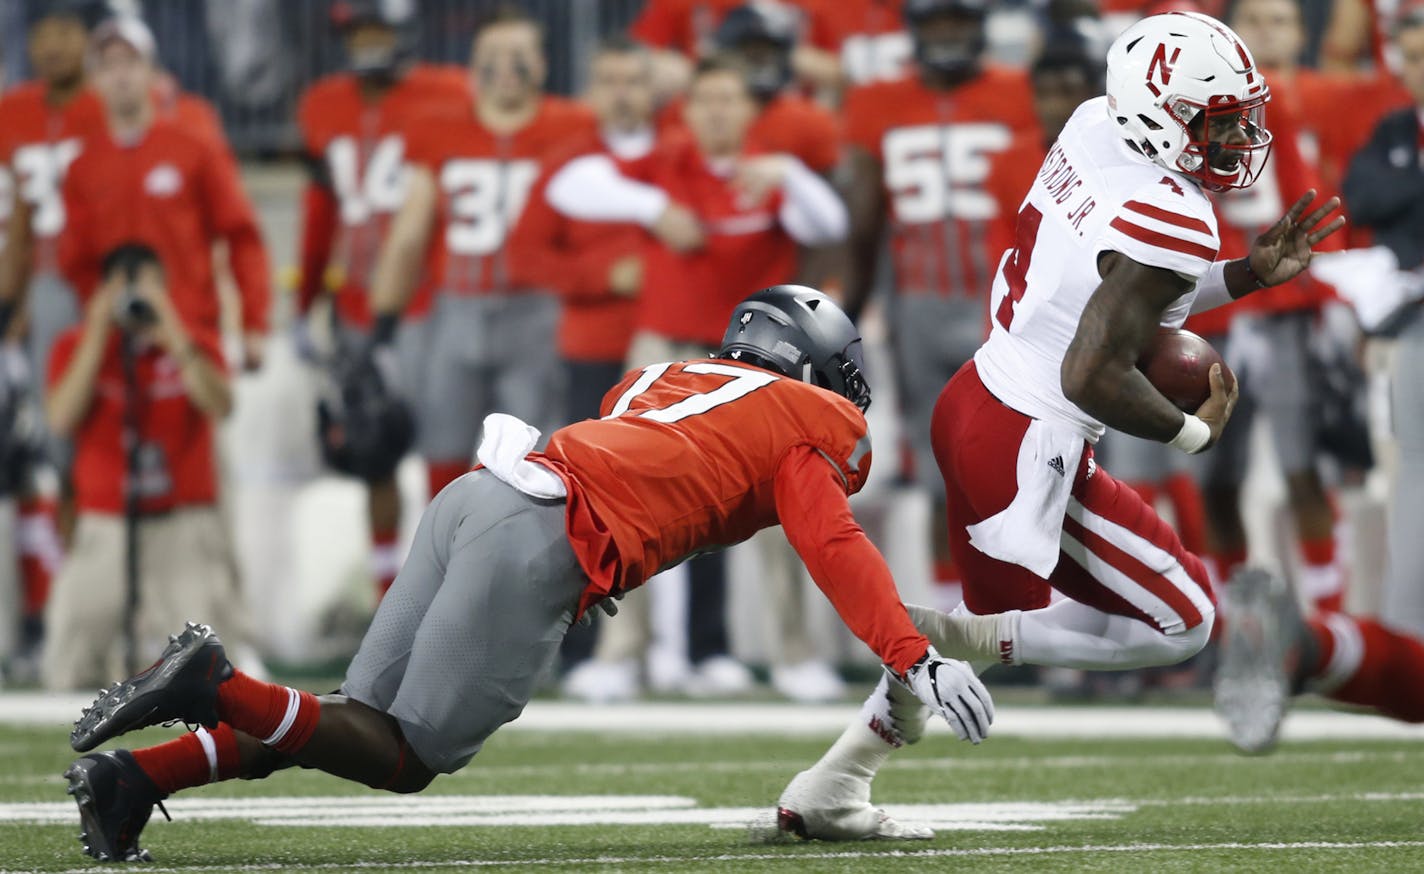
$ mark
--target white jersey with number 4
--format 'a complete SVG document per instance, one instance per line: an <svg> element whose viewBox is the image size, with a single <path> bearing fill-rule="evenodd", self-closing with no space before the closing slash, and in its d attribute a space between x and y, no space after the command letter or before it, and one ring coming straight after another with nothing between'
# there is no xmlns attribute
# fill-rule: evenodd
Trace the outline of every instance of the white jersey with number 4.
<svg viewBox="0 0 1424 874"><path fill-rule="evenodd" d="M1063 396L1061 366L1088 301L1101 282L1097 263L1102 252L1114 251L1146 265L1172 270L1193 281L1201 279L1215 260L1220 246L1212 205L1192 178L1161 168L1130 148L1110 116L1106 97L1086 101L1076 110L1047 156L1017 217L1015 244L1002 258L991 292L991 336L975 357L977 370L986 387L1005 404L1029 417L1071 425L1093 442L1102 434L1104 426ZM1164 312L1160 324L1176 328L1184 323L1195 295L1195 285Z"/></svg>

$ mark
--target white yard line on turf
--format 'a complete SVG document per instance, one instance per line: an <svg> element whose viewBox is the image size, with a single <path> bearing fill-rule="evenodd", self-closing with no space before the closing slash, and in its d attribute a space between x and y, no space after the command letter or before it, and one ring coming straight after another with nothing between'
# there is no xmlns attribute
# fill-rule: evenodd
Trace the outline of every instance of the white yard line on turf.
<svg viewBox="0 0 1424 874"><path fill-rule="evenodd" d="M859 705L800 705L777 703L738 703L712 704L673 702L603 705L543 700L532 702L518 720L502 730L506 732L556 732L587 731L669 735L746 734L810 735L838 733L859 711ZM1208 708L1068 707L1004 707L997 713L993 735L1032 738L1219 738L1225 735L1220 721ZM1328 711L1306 710L1289 715L1282 734L1285 740L1424 739L1424 726L1407 725L1375 716ZM93 696L0 692L0 725L66 726ZM948 727L932 721L930 731L947 732Z"/></svg>
<svg viewBox="0 0 1424 874"><path fill-rule="evenodd" d="M700 825L716 828L757 828L774 822L771 807L700 807L692 797L676 796L596 795L426 795L409 797L291 796L232 798L176 798L169 803L170 812L180 821L239 821L268 826L320 828L380 827L514 827L668 825ZM1424 792L1235 796L1214 798L1148 799L1102 798L886 805L898 819L948 831L1020 831L1042 829L1042 823L1081 820L1119 819L1142 808L1163 806L1267 804L1277 806L1348 802L1356 804L1424 801ZM0 803L0 824L25 823L41 825L68 824L76 820L73 803L65 801Z"/></svg>
<svg viewBox="0 0 1424 874"><path fill-rule="evenodd" d="M919 859L1075 855L1105 853L1172 853L1228 850L1285 852L1311 850L1335 851L1424 848L1424 841L1369 841L1347 842L1307 841L1303 842L1235 842L1180 844L1153 843L1034 847L994 847L872 851L858 850L815 852L758 852L703 855L614 856L493 860L465 860L388 862L366 861L335 863L273 863L217 866L187 865L179 867L143 866L141 870L147 874L181 874L200 871L242 871L246 872L342 870L416 870L445 867L468 868L491 868L545 866L570 867L703 864L713 862L830 860L851 859ZM51 874L94 874L94 866L63 869ZM28 874L22 871L0 869L0 874Z"/></svg>
<svg viewBox="0 0 1424 874"><path fill-rule="evenodd" d="M806 763L788 759L699 761L695 762L629 762L565 763L541 765L508 765L476 763L448 777L454 780L584 776L622 776L656 774L703 773L744 774L766 772L793 774ZM1324 765L1349 765L1373 762L1416 763L1419 754L1410 750L1381 751L1353 750L1324 753L1308 752L1280 752L1264 757L1246 757L1236 753L1164 755L1152 756L1151 763L1158 767L1186 768L1227 765L1235 767L1275 767L1283 764ZM971 755L967 757L908 758L892 759L881 766L883 771L1023 771L1099 769L1121 765L1125 756L996 757ZM50 775L0 775L0 786L63 785L65 779L57 773Z"/></svg>

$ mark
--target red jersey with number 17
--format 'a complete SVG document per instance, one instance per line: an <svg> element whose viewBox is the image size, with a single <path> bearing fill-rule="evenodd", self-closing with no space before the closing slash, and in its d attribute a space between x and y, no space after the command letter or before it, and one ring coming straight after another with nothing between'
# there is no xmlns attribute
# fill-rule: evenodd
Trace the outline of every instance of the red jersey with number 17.
<svg viewBox="0 0 1424 874"><path fill-rule="evenodd" d="M458 114L429 115L413 128L408 139L409 161L432 172L438 191L438 218L427 262L427 274L436 277L438 292L462 295L507 294L518 290L512 286L506 248L507 238L521 216L528 195L546 163L563 155L569 143L581 140L597 130L597 123L588 108L567 99L545 96L529 123L510 134L494 133L478 120L473 105Z"/></svg>
<svg viewBox="0 0 1424 874"><path fill-rule="evenodd" d="M696 360L652 365L629 375L604 398L602 419L576 423L553 434L546 453L533 456L559 473L568 487L568 537L589 579L580 608L639 586L650 576L695 554L729 546L778 523L849 627L894 669L904 670L924 653L927 643L909 620L883 561L850 515L848 497L861 489L871 465L866 419L853 404L836 394L756 367L727 360Z"/></svg>
<svg viewBox="0 0 1424 874"><path fill-rule="evenodd" d="M1030 86L1025 72L990 66L972 80L951 90L934 90L915 77L864 86L849 93L844 110L844 136L849 144L867 151L881 163L883 184L888 200L896 291L906 294L982 297L988 293L996 265L989 250L989 229L998 212L995 200L985 188L994 154L1008 149L1017 133L1037 129Z"/></svg>

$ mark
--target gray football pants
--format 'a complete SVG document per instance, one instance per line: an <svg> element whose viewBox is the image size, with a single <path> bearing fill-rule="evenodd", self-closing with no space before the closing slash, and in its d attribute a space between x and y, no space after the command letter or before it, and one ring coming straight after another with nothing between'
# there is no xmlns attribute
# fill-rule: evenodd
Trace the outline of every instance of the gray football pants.
<svg viewBox="0 0 1424 874"><path fill-rule="evenodd" d="M566 535L564 500L537 500L519 492L481 469L458 478L439 493L423 514L407 561L380 606L348 671L341 693L395 717L418 759L434 772L452 773L467 764L494 730L518 717L556 657L586 581Z"/></svg>

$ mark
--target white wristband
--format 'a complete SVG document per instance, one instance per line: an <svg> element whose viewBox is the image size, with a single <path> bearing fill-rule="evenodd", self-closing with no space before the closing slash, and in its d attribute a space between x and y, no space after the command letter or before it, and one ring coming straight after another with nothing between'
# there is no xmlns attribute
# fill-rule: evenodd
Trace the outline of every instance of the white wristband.
<svg viewBox="0 0 1424 874"><path fill-rule="evenodd" d="M1196 454L1205 449L1211 438L1210 428L1203 420L1192 414L1185 414L1183 426L1175 437L1168 444L1189 454Z"/></svg>

